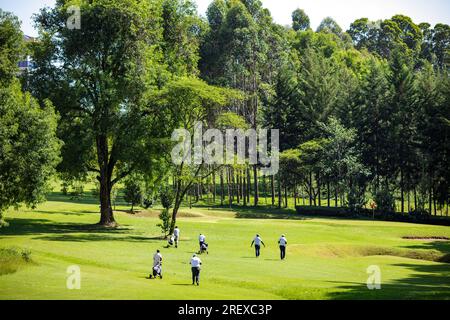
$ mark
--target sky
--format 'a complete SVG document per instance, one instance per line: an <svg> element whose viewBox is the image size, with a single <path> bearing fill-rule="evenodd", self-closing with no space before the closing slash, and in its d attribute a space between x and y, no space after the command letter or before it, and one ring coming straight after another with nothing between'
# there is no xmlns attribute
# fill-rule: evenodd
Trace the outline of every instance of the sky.
<svg viewBox="0 0 450 320"><path fill-rule="evenodd" d="M285 25L291 25L291 14L296 8L303 8L310 17L312 27L316 28L324 17L331 16L346 30L353 21L362 17L366 17L372 20L387 19L398 13L404 14L411 17L416 23L427 22L434 26L437 23L441 23L450 24L450 0L332 0L262 0L265 7L270 10L275 21L280 24ZM52 6L55 0L0 0L0 8L5 11L9 11L17 15L22 22L22 29L24 33L30 36L36 36L36 32L33 27L31 16L45 6ZM198 12L203 15L212 0L196 0L198 7Z"/></svg>

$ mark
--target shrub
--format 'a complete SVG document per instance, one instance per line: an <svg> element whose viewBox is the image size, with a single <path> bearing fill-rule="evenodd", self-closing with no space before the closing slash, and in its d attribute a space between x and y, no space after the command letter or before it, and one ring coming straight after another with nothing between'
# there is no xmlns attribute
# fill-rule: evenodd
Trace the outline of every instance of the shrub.
<svg viewBox="0 0 450 320"><path fill-rule="evenodd" d="M69 191L69 183L65 181L63 181L61 185L61 193L65 196L67 196Z"/></svg>
<svg viewBox="0 0 450 320"><path fill-rule="evenodd" d="M165 209L169 209L172 207L174 199L174 195L172 189L171 189L167 186L160 189L159 196L161 203L161 204Z"/></svg>
<svg viewBox="0 0 450 320"><path fill-rule="evenodd" d="M165 237L168 233L170 229L170 223L171 217L169 211L169 209L165 208L164 208L159 216L159 218L161 221L157 226L161 228L161 230Z"/></svg>
<svg viewBox="0 0 450 320"><path fill-rule="evenodd" d="M395 199L393 195L389 190L385 188L378 191L375 195L375 199L374 199L377 206L377 210L383 214L396 212L395 211Z"/></svg>
<svg viewBox="0 0 450 320"><path fill-rule="evenodd" d="M131 178L126 180L125 183L123 193L124 191L124 199L127 203L131 204L131 211L133 214L134 210L134 206L141 203L142 195L142 188L140 182L135 179L132 176Z"/></svg>
<svg viewBox="0 0 450 320"><path fill-rule="evenodd" d="M0 210L0 228L4 227L8 227L10 225L4 220L3 219L2 213Z"/></svg>
<svg viewBox="0 0 450 320"><path fill-rule="evenodd" d="M26 249L12 248L0 248L0 276L5 274L9 274L14 273L22 266L32 262L31 256L31 252Z"/></svg>
<svg viewBox="0 0 450 320"><path fill-rule="evenodd" d="M174 195L172 189L166 186L160 189L159 193L159 197L162 205L164 209L163 210L159 216L161 222L156 226L160 227L164 235L167 236L167 235L170 230L170 225L171 217L169 213L169 209L172 207L174 199Z"/></svg>
<svg viewBox="0 0 450 320"><path fill-rule="evenodd" d="M364 188L355 187L350 189L348 196L348 207L351 214L357 214L362 212L367 201Z"/></svg>
<svg viewBox="0 0 450 320"><path fill-rule="evenodd" d="M78 200L82 198L84 194L84 188L82 183L80 182L75 182L72 186L72 190L70 193L71 199Z"/></svg>
<svg viewBox="0 0 450 320"><path fill-rule="evenodd" d="M96 183L94 189L91 190L91 193L93 197L98 198L100 195L100 187L99 183Z"/></svg>

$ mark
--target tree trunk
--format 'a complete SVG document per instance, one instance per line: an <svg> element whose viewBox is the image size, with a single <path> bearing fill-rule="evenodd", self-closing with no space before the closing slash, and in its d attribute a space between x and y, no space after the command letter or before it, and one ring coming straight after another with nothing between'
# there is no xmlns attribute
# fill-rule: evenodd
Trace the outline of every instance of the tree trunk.
<svg viewBox="0 0 450 320"><path fill-rule="evenodd" d="M287 186L284 187L285 191L284 189L285 193L285 208L288 208L288 190Z"/></svg>
<svg viewBox="0 0 450 320"><path fill-rule="evenodd" d="M430 183L429 188L429 214L432 215L432 196L433 198L432 191L432 179L430 174L429 183Z"/></svg>
<svg viewBox="0 0 450 320"><path fill-rule="evenodd" d="M282 176L278 175L278 208L280 208L281 210L282 204L282 190L281 181L281 177Z"/></svg>
<svg viewBox="0 0 450 320"><path fill-rule="evenodd" d="M312 184L313 183L312 172L310 172L309 175L309 205L312 206L313 195Z"/></svg>
<svg viewBox="0 0 450 320"><path fill-rule="evenodd" d="M231 186L231 171L229 167L227 170L227 183L228 189L229 205L230 209L232 206L233 196Z"/></svg>
<svg viewBox="0 0 450 320"><path fill-rule="evenodd" d="M404 180L403 169L401 169L400 176L400 180L401 196L401 212L403 215L404 211Z"/></svg>
<svg viewBox="0 0 450 320"><path fill-rule="evenodd" d="M317 175L317 179L316 177L317 182L318 192L318 206L321 207L321 187L320 174L318 171Z"/></svg>
<svg viewBox="0 0 450 320"><path fill-rule="evenodd" d="M109 162L107 137L102 135L97 137L96 142L97 146L97 150L98 164L100 169L100 173L98 178L100 185L100 206L101 216L99 224L103 226L116 227L117 225L115 221L113 212L111 204L111 191L112 187L111 178L114 164Z"/></svg>
<svg viewBox="0 0 450 320"><path fill-rule="evenodd" d="M335 206L337 209L338 205L338 188L336 183L335 188Z"/></svg>
<svg viewBox="0 0 450 320"><path fill-rule="evenodd" d="M220 173L220 179L221 195L221 206L225 205L224 204L225 194L224 185L223 168L221 168Z"/></svg>
<svg viewBox="0 0 450 320"><path fill-rule="evenodd" d="M331 197L330 190L330 183L331 182L327 181L327 206L330 207L331 205L330 198Z"/></svg>
<svg viewBox="0 0 450 320"><path fill-rule="evenodd" d="M417 194L416 187L414 187L414 211L417 211Z"/></svg>
<svg viewBox="0 0 450 320"><path fill-rule="evenodd" d="M297 197L298 199L297 194L297 184L295 184L294 187L294 210L297 206Z"/></svg>
<svg viewBox="0 0 450 320"><path fill-rule="evenodd" d="M251 180L250 169L251 168L247 167L247 203L251 204L250 203L251 189Z"/></svg>
<svg viewBox="0 0 450 320"><path fill-rule="evenodd" d="M213 201L215 207L216 204L216 178L215 171L214 171L212 176L213 182L212 181L213 191Z"/></svg>
<svg viewBox="0 0 450 320"><path fill-rule="evenodd" d="M434 209L434 215L437 216L437 204L435 196L433 199Z"/></svg>
<svg viewBox="0 0 450 320"><path fill-rule="evenodd" d="M233 170L233 185L235 185L236 189L237 204L240 205L240 190L239 175L238 170L236 173L234 169Z"/></svg>
<svg viewBox="0 0 450 320"><path fill-rule="evenodd" d="M408 185L407 198L407 205L408 213L411 213L411 205L410 192L409 187Z"/></svg>
<svg viewBox="0 0 450 320"><path fill-rule="evenodd" d="M259 198L259 188L258 177L258 170L257 165L254 165L253 169L254 177L254 206L256 207L258 206Z"/></svg>
<svg viewBox="0 0 450 320"><path fill-rule="evenodd" d="M274 177L272 174L271 179L271 192L272 202L272 206L275 206L275 184Z"/></svg>
<svg viewBox="0 0 450 320"><path fill-rule="evenodd" d="M247 184L245 170L244 168L241 172L242 178L242 189L243 205L246 206L247 206L247 187L246 189Z"/></svg>

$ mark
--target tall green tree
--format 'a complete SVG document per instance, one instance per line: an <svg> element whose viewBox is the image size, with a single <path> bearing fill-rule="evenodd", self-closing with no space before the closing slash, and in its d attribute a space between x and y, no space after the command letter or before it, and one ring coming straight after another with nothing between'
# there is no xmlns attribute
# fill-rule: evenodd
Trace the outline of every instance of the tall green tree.
<svg viewBox="0 0 450 320"><path fill-rule="evenodd" d="M51 102L47 100L40 103L27 92L23 92L19 80L15 77L18 73L18 62L24 55L23 35L17 18L11 14L0 10L0 228L4 223L2 219L2 213L11 206L18 206L22 204L32 207L45 200L45 194L50 190L49 181L55 172L55 168L60 160L59 155L61 142L56 136L56 128L58 117Z"/></svg>
<svg viewBox="0 0 450 320"><path fill-rule="evenodd" d="M158 137L170 135L169 129L158 120L158 110L149 105L146 98L152 91L162 87L171 76L164 59L164 53L177 52L176 46L164 43L163 27L161 23L163 10L161 1L142 1L134 0L116 1L104 0L79 2L81 13L81 29L68 29L65 24L70 14L65 10L73 2L58 0L53 8L44 9L35 17L40 29L40 38L34 47L34 56L36 68L31 76L31 87L39 98L51 98L61 116L58 129L59 136L66 142L62 151L63 161L58 170L72 176L83 176L90 172L95 173L100 184L101 225L116 226L111 203L111 189L122 179L134 172L149 173L154 167L154 161L165 146ZM167 34L166 39L177 40ZM185 70L192 68L186 65Z"/></svg>
<svg viewBox="0 0 450 320"><path fill-rule="evenodd" d="M310 27L310 19L303 9L296 9L292 14L292 26L295 32L300 30L304 31L309 29Z"/></svg>
<svg viewBox="0 0 450 320"><path fill-rule="evenodd" d="M200 146L195 145L195 134L198 123L203 125L205 129L212 128L217 118L222 112L224 107L232 100L237 100L242 98L239 92L232 90L209 85L203 81L195 78L189 78L177 78L170 82L167 86L150 97L151 101L161 109L166 111L160 120L168 127L173 128L182 129L189 133L189 137L183 136L176 137L179 141L173 141L165 151L166 159L172 163L175 188L174 202L172 212L170 230L169 234L172 234L176 224L178 212L187 193L195 183L199 183L208 177L222 166L219 165L212 168L208 168L203 157L197 161L194 154L200 150L203 156L203 136L200 137ZM172 150L170 146L174 147L180 143L184 146L180 149L177 155L179 159L175 164L172 153L168 154L167 150Z"/></svg>
<svg viewBox="0 0 450 320"><path fill-rule="evenodd" d="M339 25L334 19L330 17L325 17L320 24L317 29L317 32L321 32L332 33L339 36L341 35L343 30L342 29Z"/></svg>

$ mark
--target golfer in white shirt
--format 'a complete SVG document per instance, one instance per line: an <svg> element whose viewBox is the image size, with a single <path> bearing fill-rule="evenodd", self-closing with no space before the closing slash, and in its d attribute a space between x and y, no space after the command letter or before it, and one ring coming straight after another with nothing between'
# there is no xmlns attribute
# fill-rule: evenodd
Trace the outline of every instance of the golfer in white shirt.
<svg viewBox="0 0 450 320"><path fill-rule="evenodd" d="M202 250L202 245L205 241L206 239L205 235L201 234L199 236L199 241L200 253Z"/></svg>
<svg viewBox="0 0 450 320"><path fill-rule="evenodd" d="M174 235L175 248L179 247L178 246L178 243L180 235L180 230L177 225L174 230L173 237Z"/></svg>
<svg viewBox="0 0 450 320"><path fill-rule="evenodd" d="M251 244L251 248L252 247L254 243L255 247L255 251L256 257L258 257L260 256L260 252L261 244L265 246L264 242L262 240L259 235L256 235L256 236L253 240Z"/></svg>
<svg viewBox="0 0 450 320"><path fill-rule="evenodd" d="M286 256L287 239L286 239L285 235L282 235L279 240L278 242L280 247L280 252L281 260L284 260Z"/></svg>
<svg viewBox="0 0 450 320"><path fill-rule="evenodd" d="M192 274L192 283L193 285L196 283L198 287L199 285L200 272L201 268L202 262L200 258L195 254L194 254L190 262L191 266Z"/></svg>
<svg viewBox="0 0 450 320"><path fill-rule="evenodd" d="M153 256L153 275L156 279L156 276L159 276L162 280L162 261L163 259L159 249ZM152 275L150 275L150 279L152 279Z"/></svg>

